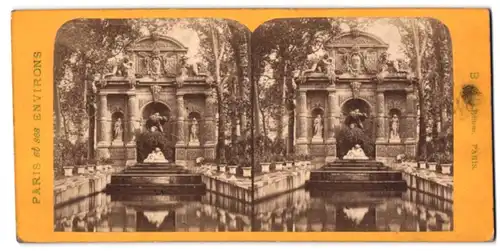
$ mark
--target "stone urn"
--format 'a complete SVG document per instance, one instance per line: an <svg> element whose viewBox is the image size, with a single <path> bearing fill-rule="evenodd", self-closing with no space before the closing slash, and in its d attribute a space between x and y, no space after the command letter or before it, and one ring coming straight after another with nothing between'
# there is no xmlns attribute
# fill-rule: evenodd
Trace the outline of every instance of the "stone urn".
<svg viewBox="0 0 500 251"><path fill-rule="evenodd" d="M424 161L420 161L419 160L418 165L420 169L425 169L426 167L426 162Z"/></svg>
<svg viewBox="0 0 500 251"><path fill-rule="evenodd" d="M243 173L243 177L251 177L251 167L242 167Z"/></svg>
<svg viewBox="0 0 500 251"><path fill-rule="evenodd" d="M437 171L436 170L437 163L435 162L430 162L426 163L429 165L429 170L433 171Z"/></svg>
<svg viewBox="0 0 500 251"><path fill-rule="evenodd" d="M87 166L87 171L91 173L95 172L95 165L91 164L90 164L88 165Z"/></svg>
<svg viewBox="0 0 500 251"><path fill-rule="evenodd" d="M211 171L217 171L217 165L216 165L212 163L213 164L208 164L210 172Z"/></svg>
<svg viewBox="0 0 500 251"><path fill-rule="evenodd" d="M83 175L84 173L85 175L86 166L84 165L81 165L77 166L77 174Z"/></svg>
<svg viewBox="0 0 500 251"><path fill-rule="evenodd" d="M73 176L73 172L74 166L64 166L63 168L64 172L64 176L66 177L70 177Z"/></svg>
<svg viewBox="0 0 500 251"><path fill-rule="evenodd" d="M113 171L113 168L111 164L107 164L106 166L105 164L106 170L107 171Z"/></svg>
<svg viewBox="0 0 500 251"><path fill-rule="evenodd" d="M283 162L276 162L275 165L275 170L279 171L283 170Z"/></svg>
<svg viewBox="0 0 500 251"><path fill-rule="evenodd" d="M295 160L294 165L296 168L301 168L303 165L303 161L296 161Z"/></svg>
<svg viewBox="0 0 500 251"><path fill-rule="evenodd" d="M451 174L451 170L452 164L442 164L440 165L441 167L441 173L444 174Z"/></svg>
<svg viewBox="0 0 500 251"><path fill-rule="evenodd" d="M310 168L312 164L311 161L304 161L305 166L306 168Z"/></svg>
<svg viewBox="0 0 500 251"><path fill-rule="evenodd" d="M219 171L224 173L228 170L226 170L227 168L225 167L228 167L224 164L219 164Z"/></svg>
<svg viewBox="0 0 500 251"><path fill-rule="evenodd" d="M416 168L414 169L418 168L418 166L419 164L415 162L405 162L412 168Z"/></svg>
<svg viewBox="0 0 500 251"><path fill-rule="evenodd" d="M269 173L270 171L270 167L271 163L267 162L263 162L259 164L261 164L261 172L264 173Z"/></svg>
<svg viewBox="0 0 500 251"><path fill-rule="evenodd" d="M239 166L235 165L229 165L228 167L230 175L231 174L236 174L237 172L237 167Z"/></svg>
<svg viewBox="0 0 500 251"><path fill-rule="evenodd" d="M102 172L106 170L105 169L104 165L96 165L96 171Z"/></svg>

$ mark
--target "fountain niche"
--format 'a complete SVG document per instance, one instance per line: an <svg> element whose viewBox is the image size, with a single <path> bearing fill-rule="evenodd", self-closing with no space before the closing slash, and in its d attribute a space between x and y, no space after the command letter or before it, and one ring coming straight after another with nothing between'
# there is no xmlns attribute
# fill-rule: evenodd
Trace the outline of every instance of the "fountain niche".
<svg viewBox="0 0 500 251"><path fill-rule="evenodd" d="M112 175L109 190L116 193L128 192L166 194L195 194L204 193L206 185L202 182L201 175L193 172L183 166L172 161L174 158L174 145L172 142L169 121L169 113L166 106L154 103L150 106L156 110L144 109L150 112L149 116L143 116L146 122L142 132L138 134L136 141L137 147L137 163L127 168L122 172Z"/></svg>

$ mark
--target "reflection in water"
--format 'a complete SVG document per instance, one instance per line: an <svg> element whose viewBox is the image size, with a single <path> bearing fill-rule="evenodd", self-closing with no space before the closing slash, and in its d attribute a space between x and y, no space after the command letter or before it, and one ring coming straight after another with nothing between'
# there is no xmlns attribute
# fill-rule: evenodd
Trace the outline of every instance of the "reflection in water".
<svg viewBox="0 0 500 251"><path fill-rule="evenodd" d="M309 231L319 232L338 231L389 231L393 232L404 231L450 231L452 227L451 202L436 203L438 199L420 195L411 191L403 192L309 192L301 189L255 205L255 220L254 231L304 232Z"/></svg>
<svg viewBox="0 0 500 251"><path fill-rule="evenodd" d="M166 232L170 231L187 232L196 232L205 231L209 232L228 231L251 231L250 206L227 198L209 193L202 196L141 195L108 195L101 193L70 204L55 208L55 231L94 232Z"/></svg>
<svg viewBox="0 0 500 251"><path fill-rule="evenodd" d="M81 200L57 207L55 211L55 231L90 232L166 232L173 231L186 232L251 231L277 231L281 232L332 231L452 231L452 203L410 191L403 193L389 192L311 192L300 189L263 202L258 203L253 206L211 193L193 196L151 195L132 194L126 195L109 195L102 193Z"/></svg>

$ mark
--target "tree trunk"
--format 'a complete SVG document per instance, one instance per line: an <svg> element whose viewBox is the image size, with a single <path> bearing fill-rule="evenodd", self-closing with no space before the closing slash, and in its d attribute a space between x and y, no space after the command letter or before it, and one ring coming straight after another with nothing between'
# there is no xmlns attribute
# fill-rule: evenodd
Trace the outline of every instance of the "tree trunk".
<svg viewBox="0 0 500 251"><path fill-rule="evenodd" d="M426 113L425 102L422 88L420 88L420 82L419 84L418 93L420 113L419 120L419 135L418 144L417 151L418 149L417 155L420 161L421 160L425 160L427 154L426 151L426 120L425 115Z"/></svg>
<svg viewBox="0 0 500 251"><path fill-rule="evenodd" d="M265 121L266 117L265 116L265 112L262 108L260 111L262 119L262 124L263 134L266 138L269 137L267 130L266 124Z"/></svg>
<svg viewBox="0 0 500 251"><path fill-rule="evenodd" d="M295 111L294 109L290 109L289 111L288 124L288 128L287 147L287 155L292 152L294 152L294 148L295 126Z"/></svg>
<svg viewBox="0 0 500 251"><path fill-rule="evenodd" d="M54 104L55 122L55 126L54 124L55 132L55 136L60 136L62 132L61 131L61 125L62 121L61 114L61 108L59 90L59 89L57 85L58 84L54 85Z"/></svg>
<svg viewBox="0 0 500 251"><path fill-rule="evenodd" d="M282 81L280 87L281 97L280 106L277 124L277 134L276 138L279 139L284 139L284 134L285 128L284 117L287 109L286 108L287 105L286 100L286 80L287 64L288 64L286 60L283 60L285 61L281 64L280 71L277 75L281 74L282 78Z"/></svg>
<svg viewBox="0 0 500 251"><path fill-rule="evenodd" d="M225 161L225 118L223 110L222 89L221 84L218 84L216 88L216 93L218 105L218 138L216 156L219 161Z"/></svg>

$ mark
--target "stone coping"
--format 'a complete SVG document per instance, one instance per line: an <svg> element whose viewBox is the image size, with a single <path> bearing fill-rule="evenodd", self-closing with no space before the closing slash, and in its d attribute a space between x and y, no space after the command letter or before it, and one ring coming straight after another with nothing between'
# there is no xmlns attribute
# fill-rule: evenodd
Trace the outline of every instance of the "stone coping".
<svg viewBox="0 0 500 251"><path fill-rule="evenodd" d="M250 190L252 185L252 181L251 178L243 177L239 177L233 174L218 172L220 171L210 171L208 167L199 167L194 170L197 173L201 174L206 177L222 181L226 183L231 184L244 189Z"/></svg>
<svg viewBox="0 0 500 251"><path fill-rule="evenodd" d="M407 162L401 163L394 163L390 168L394 170L398 170L408 174L413 175L420 178L431 181L443 186L453 188L453 180L454 180L453 176L439 173L435 171L430 171L432 170L418 168L417 163Z"/></svg>
<svg viewBox="0 0 500 251"><path fill-rule="evenodd" d="M292 169L276 171L264 174L254 177L254 188L258 189L266 186L270 184L278 182L291 176L297 176L305 174L306 171L310 171L312 169L307 167L299 168L293 167Z"/></svg>
<svg viewBox="0 0 500 251"><path fill-rule="evenodd" d="M69 177L65 177L58 179L57 178L54 182L54 192L58 192L63 191L70 187L75 187L85 183L88 183L89 180L100 177L109 175L114 172L110 171L106 171L108 172L103 172L87 173L83 175L77 175Z"/></svg>

